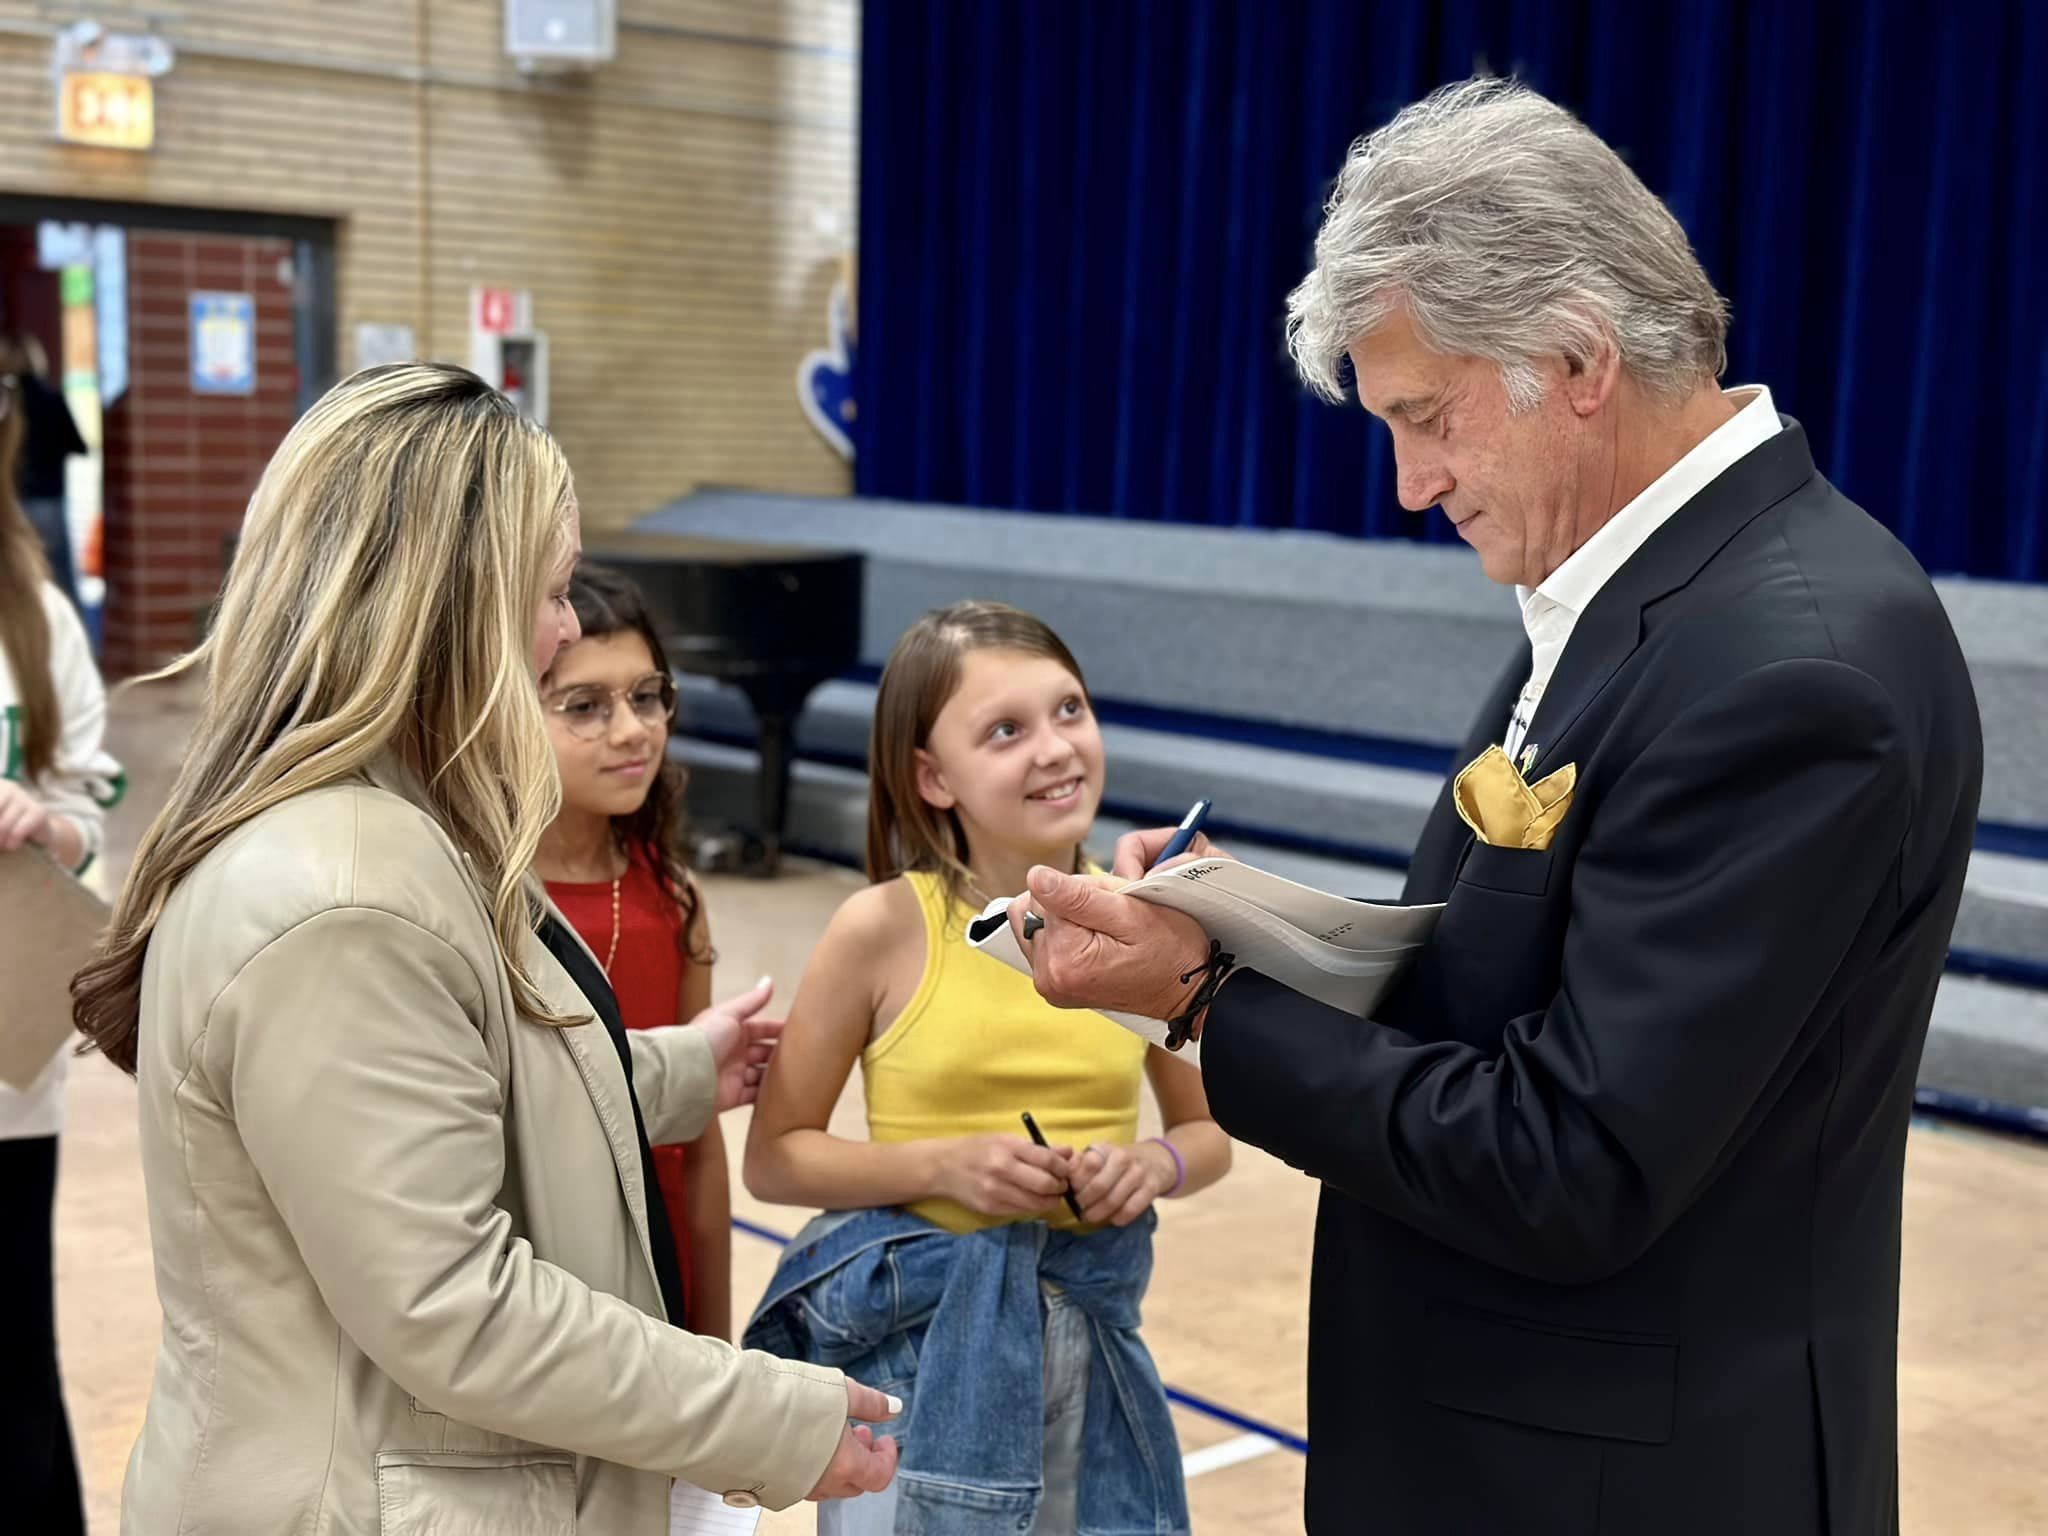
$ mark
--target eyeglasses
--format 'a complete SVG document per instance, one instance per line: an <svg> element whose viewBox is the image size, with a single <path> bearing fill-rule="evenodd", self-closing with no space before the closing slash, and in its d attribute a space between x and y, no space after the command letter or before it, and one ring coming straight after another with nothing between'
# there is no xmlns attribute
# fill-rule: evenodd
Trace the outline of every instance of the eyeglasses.
<svg viewBox="0 0 2048 1536"><path fill-rule="evenodd" d="M652 674L625 689L612 690L591 686L573 687L551 697L546 704L576 739L593 740L603 736L610 727L614 702L623 699L638 721L650 730L665 731L675 712L677 697L672 678Z"/></svg>

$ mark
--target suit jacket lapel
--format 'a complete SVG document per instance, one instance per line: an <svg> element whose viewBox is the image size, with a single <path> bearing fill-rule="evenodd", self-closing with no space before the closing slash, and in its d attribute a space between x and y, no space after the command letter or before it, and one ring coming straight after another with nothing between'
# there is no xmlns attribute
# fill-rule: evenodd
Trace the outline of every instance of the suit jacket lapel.
<svg viewBox="0 0 2048 1536"><path fill-rule="evenodd" d="M1561 747L1573 725L1641 642L1643 609L1688 584L1741 529L1809 480L1816 471L1803 429L1791 418L1782 418L1784 430L1740 459L1664 523L1601 589L1578 620L1526 735L1526 744L1538 750L1525 776L1534 782L1571 757Z"/></svg>
<svg viewBox="0 0 2048 1536"><path fill-rule="evenodd" d="M1488 745L1500 743L1531 667L1531 652L1526 640L1517 649L1480 710L1475 727L1461 747L1415 846L1401 898L1407 904L1440 902L1446 898L1471 833L1456 812L1451 799L1451 779Z"/></svg>
<svg viewBox="0 0 2048 1536"><path fill-rule="evenodd" d="M554 1030L573 1061L604 1132L649 1275L658 1279L649 1233L645 1201L656 1196L642 1187L642 1166L629 1092L605 1025L594 1017L594 1006L537 936L528 949L529 974L534 977L551 1009L562 1015L592 1014L589 1024ZM539 898L561 927L586 954L591 953L575 929L543 895Z"/></svg>
<svg viewBox="0 0 2048 1536"><path fill-rule="evenodd" d="M642 1190L639 1153L630 1110L619 1106L618 1095L628 1091L619 1076L616 1058L608 1039L599 1046L590 1044L593 1027L601 1038L604 1027L600 1024L588 1027L558 1030L557 1034L572 1057L604 1129L649 1277L659 1281L654 1261L645 1202L651 1193Z"/></svg>

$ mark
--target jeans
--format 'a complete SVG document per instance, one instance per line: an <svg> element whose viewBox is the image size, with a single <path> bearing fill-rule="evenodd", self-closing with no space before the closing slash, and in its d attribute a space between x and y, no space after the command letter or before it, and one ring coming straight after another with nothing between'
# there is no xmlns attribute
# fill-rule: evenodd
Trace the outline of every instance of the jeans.
<svg viewBox="0 0 2048 1536"><path fill-rule="evenodd" d="M58 1161L58 1137L0 1138L0 1225L7 1233L6 1260L0 1270L0 1430L0 1504L6 1528L48 1536L83 1536L86 1530L77 1465L62 1393L55 1325L52 1236Z"/></svg>
<svg viewBox="0 0 2048 1536"><path fill-rule="evenodd" d="M1075 1536L1091 1349L1085 1316L1057 1286L1042 1282L1045 1441L1043 1457L1044 1492L1029 1536ZM818 1506L818 1536L893 1536L898 1502L898 1487L894 1482L885 1491Z"/></svg>
<svg viewBox="0 0 2048 1536"><path fill-rule="evenodd" d="M914 1536L1017 1536L1034 1530L1076 1536L1185 1536L1188 1522L1177 1437L1156 1368L1139 1335L1140 1306L1150 1272L1153 1219L1090 1234L1055 1233L1041 1223L1019 1223L956 1236L897 1209L878 1209L820 1217L791 1242L744 1336L745 1346L844 1369L857 1380L904 1398L905 1411L892 1427L903 1450L893 1491L830 1511L823 1530L836 1536L888 1531Z"/></svg>

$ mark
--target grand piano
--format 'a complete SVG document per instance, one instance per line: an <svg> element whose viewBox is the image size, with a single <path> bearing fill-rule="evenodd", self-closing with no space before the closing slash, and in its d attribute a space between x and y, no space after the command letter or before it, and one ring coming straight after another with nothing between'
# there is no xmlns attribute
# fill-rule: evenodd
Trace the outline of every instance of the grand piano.
<svg viewBox="0 0 2048 1536"><path fill-rule="evenodd" d="M747 695L756 716L759 759L755 827L741 829L733 864L744 872L770 876L779 865L789 806L794 724L813 688L853 667L860 655L864 557L858 553L667 534L625 532L594 535L585 541L585 558L615 568L635 580L645 595L673 664L679 671L730 683Z"/></svg>

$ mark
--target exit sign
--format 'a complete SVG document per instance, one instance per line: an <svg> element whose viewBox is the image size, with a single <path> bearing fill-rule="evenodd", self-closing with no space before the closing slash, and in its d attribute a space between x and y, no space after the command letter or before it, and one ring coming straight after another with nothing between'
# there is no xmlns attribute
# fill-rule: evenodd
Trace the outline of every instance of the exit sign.
<svg viewBox="0 0 2048 1536"><path fill-rule="evenodd" d="M149 76L117 73L68 71L59 76L58 136L63 142L140 152L152 148L154 137L153 83Z"/></svg>

